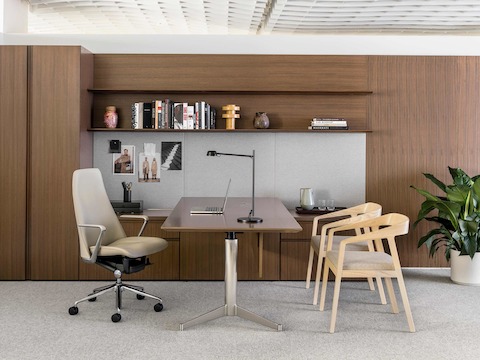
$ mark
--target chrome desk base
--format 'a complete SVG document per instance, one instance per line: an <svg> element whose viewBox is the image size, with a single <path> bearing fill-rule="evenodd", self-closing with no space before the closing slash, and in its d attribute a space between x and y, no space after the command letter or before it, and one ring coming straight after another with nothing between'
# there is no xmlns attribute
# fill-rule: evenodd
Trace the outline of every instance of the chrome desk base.
<svg viewBox="0 0 480 360"><path fill-rule="evenodd" d="M180 330L182 331L192 326L213 320L225 316L238 316L247 320L269 327L278 331L282 331L282 325L260 316L241 307L236 304L237 269L238 238L237 240L235 232L228 232L225 241L225 305L192 319L184 323L180 324Z"/></svg>

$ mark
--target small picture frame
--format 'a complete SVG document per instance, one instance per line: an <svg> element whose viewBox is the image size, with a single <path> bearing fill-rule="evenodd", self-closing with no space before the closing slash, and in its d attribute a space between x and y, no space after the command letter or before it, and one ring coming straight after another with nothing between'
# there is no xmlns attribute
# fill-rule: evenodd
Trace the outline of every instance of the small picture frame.
<svg viewBox="0 0 480 360"><path fill-rule="evenodd" d="M113 175L131 175L135 174L135 145L122 145L120 154L114 152L113 157Z"/></svg>

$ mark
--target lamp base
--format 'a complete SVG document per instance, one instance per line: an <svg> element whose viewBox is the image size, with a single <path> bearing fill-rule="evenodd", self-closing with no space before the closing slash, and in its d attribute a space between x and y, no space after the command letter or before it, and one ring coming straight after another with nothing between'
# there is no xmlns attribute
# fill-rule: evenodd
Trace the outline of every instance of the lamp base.
<svg viewBox="0 0 480 360"><path fill-rule="evenodd" d="M259 223L263 222L263 219L258 217L241 217L237 219L238 222L245 223Z"/></svg>

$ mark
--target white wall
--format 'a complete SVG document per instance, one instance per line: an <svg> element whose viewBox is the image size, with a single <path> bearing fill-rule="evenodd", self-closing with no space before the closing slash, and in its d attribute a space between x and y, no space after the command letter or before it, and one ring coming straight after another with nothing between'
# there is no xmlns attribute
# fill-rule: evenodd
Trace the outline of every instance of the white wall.
<svg viewBox="0 0 480 360"><path fill-rule="evenodd" d="M42 35L20 34L4 34L0 44L11 45L80 45L95 53L141 53L200 54L204 53L215 54L296 54L319 55L327 54L346 55L463 55L480 56L480 36L420 36L400 35L396 36L386 35L318 35L314 36L300 35L289 36L271 35L260 36L236 35L229 36L223 35Z"/></svg>
<svg viewBox="0 0 480 360"><path fill-rule="evenodd" d="M365 196L365 163L366 135L361 133L262 133L193 133L112 133L98 132L94 133L94 166L101 169L110 199L121 200L123 197L122 181L133 182L132 199L143 199L145 208L172 208L182 196L223 196L229 178L233 178L230 190L230 196L251 196L252 163L249 158L226 157L206 157L207 150L230 153L251 154L254 148L256 152L256 196L278 196L288 208L293 208L299 205L299 188L310 187L314 189L317 199L334 198L338 206L349 206L364 202ZM138 154L143 151L143 143L155 143L157 152L161 152L161 141L181 141L183 146L183 162L181 171L161 171L160 183L141 183L137 181L139 164ZM123 145L134 145L136 154L136 175L113 175L113 154L109 153L109 140L120 140Z"/></svg>

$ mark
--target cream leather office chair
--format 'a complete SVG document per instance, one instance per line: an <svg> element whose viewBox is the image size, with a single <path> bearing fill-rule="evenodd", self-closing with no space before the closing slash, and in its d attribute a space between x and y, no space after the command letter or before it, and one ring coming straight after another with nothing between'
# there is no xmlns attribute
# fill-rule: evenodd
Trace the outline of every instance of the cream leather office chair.
<svg viewBox="0 0 480 360"><path fill-rule="evenodd" d="M388 293L391 303L393 313L399 312L391 278L397 278L398 284L404 307L410 332L416 332L404 282L396 245L396 237L407 234L409 230L409 217L396 213L391 213L372 219L334 228L329 231L320 302L320 311L324 310L325 301L329 271L331 270L335 276L335 281L330 329L330 333L334 333L339 299L341 281L343 278L380 277L385 278ZM344 239L340 242L338 251L332 249L334 232L349 230L359 226L366 228L370 228L370 232ZM374 241L376 251L372 252L360 251L346 251L348 247L354 244L366 241ZM388 243L389 253L385 252L382 239L386 239Z"/></svg>
<svg viewBox="0 0 480 360"><path fill-rule="evenodd" d="M148 221L148 217L143 215L122 215L125 217L141 219L143 223L138 236L127 237L121 224L111 205L105 189L100 171L92 168L76 170L73 175L72 186L73 201L78 232L81 258L84 262L99 265L113 272L116 279L116 283L101 288L95 289L93 293L82 299L75 302L73 306L69 308L70 315L76 315L78 311L78 304L85 301L95 301L97 297L111 291L116 293L116 311L110 319L114 322L121 321L122 294L124 290L135 293L139 300L148 297L159 301L154 307L155 312L161 311L163 307L161 298L144 292L142 287L124 284L121 279L122 273L133 273L143 270L149 263L147 256L163 250L168 246L167 241L161 238L151 237L140 237Z"/></svg>
<svg viewBox="0 0 480 360"><path fill-rule="evenodd" d="M350 224L357 221L366 219L358 215L366 214L367 218L372 218L380 216L382 211L381 205L371 202L360 204L360 205L317 216L313 220L312 232L306 280L306 289L310 287L311 276L313 267L314 255L317 254L317 266L314 292L313 305L317 305L321 272L325 255L326 245L326 235L328 230L335 227ZM365 242L351 246L352 250L374 251L374 247L372 242ZM321 233L318 235L319 221L332 218L347 217L346 219L339 220L325 224L321 228ZM377 284L382 304L386 304L386 300L381 280L377 279ZM347 236L335 236L332 247L337 248L340 241ZM373 280L368 278L370 289L374 290ZM362 228L354 228L357 235L361 234ZM363 231L368 231L368 229L363 229Z"/></svg>

